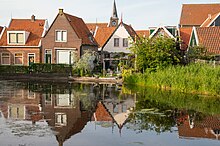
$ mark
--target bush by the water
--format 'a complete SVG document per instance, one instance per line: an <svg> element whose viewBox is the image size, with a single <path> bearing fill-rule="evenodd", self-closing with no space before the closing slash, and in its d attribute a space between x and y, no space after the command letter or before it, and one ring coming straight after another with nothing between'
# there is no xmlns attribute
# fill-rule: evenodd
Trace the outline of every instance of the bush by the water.
<svg viewBox="0 0 220 146"><path fill-rule="evenodd" d="M215 67L209 65L199 64L190 64L192 65L182 66L172 66L153 72L146 70L143 74L141 73L133 73L130 71L124 72L123 76L125 83L130 84L135 84L145 86L149 86L163 88L178 90L182 92L197 92L209 94L213 94L217 95L220 94L220 68L219 66Z"/></svg>

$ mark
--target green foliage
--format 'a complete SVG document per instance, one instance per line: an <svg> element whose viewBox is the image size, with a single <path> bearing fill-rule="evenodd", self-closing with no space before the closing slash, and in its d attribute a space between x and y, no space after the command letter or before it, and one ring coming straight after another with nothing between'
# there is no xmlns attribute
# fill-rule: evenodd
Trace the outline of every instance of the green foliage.
<svg viewBox="0 0 220 146"><path fill-rule="evenodd" d="M137 41L133 43L132 47L130 49L136 56L136 61L137 69L140 71L144 71L149 68L152 70L155 70L166 67L167 66L176 64L180 63L181 58L179 50L177 48L177 44L175 40L170 38L164 37L158 37L156 38L151 39L141 38L137 40Z"/></svg>
<svg viewBox="0 0 220 146"><path fill-rule="evenodd" d="M132 93L136 93L136 98L137 100L134 112L131 113L129 117L129 123L128 128L132 128L132 129L141 131L144 130L152 130L158 132L156 133L167 132L172 131L174 126L182 123L178 120L180 116L186 115L184 116L194 115L194 121L199 122L207 116L214 115L219 115L220 111L220 99L213 97L208 97L195 94L188 94L180 92L172 91L165 91L158 89L146 87L129 86L127 89L132 91Z"/></svg>
<svg viewBox="0 0 220 146"><path fill-rule="evenodd" d="M28 67L26 66L16 66L6 65L2 65L4 66L0 66L0 73L3 74L9 74L7 73L11 74L24 73L22 74L28 73Z"/></svg>
<svg viewBox="0 0 220 146"><path fill-rule="evenodd" d="M190 47L188 52L187 53L187 57L190 62L195 61L195 59L211 60L214 60L215 59L213 55L212 54L207 52L207 49L203 46L193 46L195 47Z"/></svg>
<svg viewBox="0 0 220 146"><path fill-rule="evenodd" d="M73 72L79 72L77 73L81 76L84 76L86 74L91 74L91 73L93 70L95 66L94 61L96 60L97 56L95 52L93 51L91 51L87 50L78 61L76 61L73 67Z"/></svg>
<svg viewBox="0 0 220 146"><path fill-rule="evenodd" d="M153 72L147 71L143 74L138 73L138 74L131 73L123 76L124 80L125 83L130 84L135 84L145 86L149 86L161 88L177 90L183 92L199 92L203 94L210 94L219 95L220 93L220 66L214 67L208 65L194 64L190 64L192 65L184 66L171 66L164 69L157 70L157 72Z"/></svg>
<svg viewBox="0 0 220 146"><path fill-rule="evenodd" d="M13 74L19 74L17 73L25 74L29 74L31 72L33 74L35 74L42 73L40 74L49 73L66 74L68 74L67 75L71 73L71 66L63 64L47 64L35 63L29 66L14 66L10 65L6 66L0 66L0 72L3 74L8 74L6 73Z"/></svg>
<svg viewBox="0 0 220 146"><path fill-rule="evenodd" d="M33 65L29 66L29 70L31 70L33 74L34 73L58 73L63 74L61 73L69 74L71 71L71 66L70 66L66 64L48 64L34 63Z"/></svg>

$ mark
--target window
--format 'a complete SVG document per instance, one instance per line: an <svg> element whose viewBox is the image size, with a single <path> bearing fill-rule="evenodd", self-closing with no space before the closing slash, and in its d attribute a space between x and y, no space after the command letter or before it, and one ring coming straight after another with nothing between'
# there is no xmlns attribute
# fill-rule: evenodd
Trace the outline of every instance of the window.
<svg viewBox="0 0 220 146"><path fill-rule="evenodd" d="M22 33L9 33L9 44L24 44L24 34Z"/></svg>
<svg viewBox="0 0 220 146"><path fill-rule="evenodd" d="M35 99L35 93L30 90L28 92L28 99Z"/></svg>
<svg viewBox="0 0 220 146"><path fill-rule="evenodd" d="M67 40L67 31L65 30L58 30L54 33L57 33L55 34L56 36L55 40L56 38L56 42L66 42Z"/></svg>
<svg viewBox="0 0 220 146"><path fill-rule="evenodd" d="M71 99L71 95L67 94L57 94L57 97L55 99L55 106L58 107L70 107L72 103Z"/></svg>
<svg viewBox="0 0 220 146"><path fill-rule="evenodd" d="M66 126L67 124L67 115L64 113L55 113L55 125L58 126Z"/></svg>
<svg viewBox="0 0 220 146"><path fill-rule="evenodd" d="M2 53L1 56L1 64L4 65L10 65L10 54L8 53Z"/></svg>
<svg viewBox="0 0 220 146"><path fill-rule="evenodd" d="M46 50L45 53L45 63L51 64L52 62L52 51L50 50Z"/></svg>
<svg viewBox="0 0 220 146"><path fill-rule="evenodd" d="M128 39L127 38L123 38L123 47L128 47Z"/></svg>
<svg viewBox="0 0 220 146"><path fill-rule="evenodd" d="M14 64L17 65L22 65L23 63L23 54L21 53L15 53L14 60Z"/></svg>
<svg viewBox="0 0 220 146"><path fill-rule="evenodd" d="M114 38L114 47L119 47L119 38Z"/></svg>

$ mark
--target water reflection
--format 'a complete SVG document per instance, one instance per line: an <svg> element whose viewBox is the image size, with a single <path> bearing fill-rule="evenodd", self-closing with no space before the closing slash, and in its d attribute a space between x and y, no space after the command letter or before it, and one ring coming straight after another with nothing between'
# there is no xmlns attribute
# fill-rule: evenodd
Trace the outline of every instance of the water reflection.
<svg viewBox="0 0 220 146"><path fill-rule="evenodd" d="M103 128L120 137L127 136L128 130L135 131L135 135L130 135L138 139L134 142L130 142L137 144L146 144L139 139L146 138L145 136L139 137L143 134L145 135L149 132L156 132L155 138L162 133L175 133L181 140L202 139L215 139L217 143L220 138L220 113L219 104L220 102L218 98L204 98L199 95L188 95L180 93L150 89L129 89L115 85L81 84L74 84L68 83L64 84L50 83L37 83L5 81L0 81L0 124L2 125L0 129L0 136L4 135L8 132L13 135L19 137L33 136L42 137L46 137L51 140L50 136L54 135L56 145L62 146L75 137L79 136L84 140L89 138L84 136L86 132L84 130L89 128L94 131L94 134L98 134L99 131L95 129ZM172 139L174 145L178 143L178 139ZM90 125L94 123L95 128L91 129ZM123 145L120 140L116 145ZM106 141L106 145L110 145L109 141ZM69 145L73 145L72 141ZM102 133L104 136L106 133ZM28 145L34 145L32 143Z"/></svg>
<svg viewBox="0 0 220 146"><path fill-rule="evenodd" d="M201 114L191 113L191 114L182 112L178 119L178 130L180 138L204 138L220 140L220 117L218 116L205 116Z"/></svg>

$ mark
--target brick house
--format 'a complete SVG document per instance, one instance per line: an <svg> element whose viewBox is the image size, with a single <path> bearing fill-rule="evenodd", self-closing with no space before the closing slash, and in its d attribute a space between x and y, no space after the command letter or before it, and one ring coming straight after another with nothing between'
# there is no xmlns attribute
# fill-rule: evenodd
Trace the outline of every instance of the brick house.
<svg viewBox="0 0 220 146"><path fill-rule="evenodd" d="M199 46L204 47L207 49L207 53L215 55L217 60L220 60L220 28L219 26L217 27L193 27L191 36L189 42L189 47Z"/></svg>
<svg viewBox="0 0 220 146"><path fill-rule="evenodd" d="M8 28L5 27L2 31L1 35L0 36L0 65L22 65L26 66L33 62L37 63L41 62L41 39L42 37L45 33L48 27L47 20L39 19L35 19L35 15L31 15L31 19L11 19L11 21Z"/></svg>
<svg viewBox="0 0 220 146"><path fill-rule="evenodd" d="M220 12L220 4L218 3L214 4L183 4L180 18L179 27L179 32L180 38L182 42L181 44L181 48L183 51L187 51L189 42L190 41L190 37L193 29L191 28L196 27L207 27L220 26L220 16L219 18Z"/></svg>
<svg viewBox="0 0 220 146"><path fill-rule="evenodd" d="M63 12L63 9L59 9L59 12L49 29L46 34L42 40L42 62L45 63L69 64L71 64L73 59L71 58L75 55L71 55L74 53L79 57L83 54L85 50L89 50L98 51L98 46L93 36L81 18L74 16L68 14Z"/></svg>

